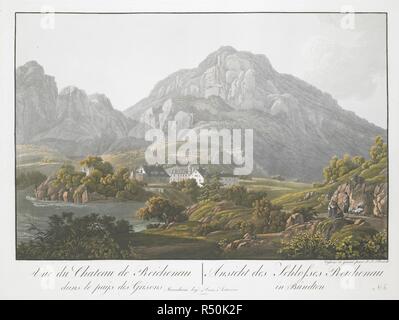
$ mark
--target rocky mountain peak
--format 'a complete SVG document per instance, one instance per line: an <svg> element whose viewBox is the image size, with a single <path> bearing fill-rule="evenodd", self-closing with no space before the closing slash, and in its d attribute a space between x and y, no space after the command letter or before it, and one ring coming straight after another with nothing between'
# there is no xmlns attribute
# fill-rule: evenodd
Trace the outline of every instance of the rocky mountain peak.
<svg viewBox="0 0 399 320"><path fill-rule="evenodd" d="M57 86L54 77L45 74L44 69L38 62L33 60L28 62L16 69L16 75L17 85L23 85L26 87L32 86L36 87L45 86L51 87L52 91L57 90Z"/></svg>
<svg viewBox="0 0 399 320"><path fill-rule="evenodd" d="M254 54L248 51L239 51L231 46L222 46L217 50L212 53L200 63L198 67L199 69L208 68L217 65L223 65L225 60L227 59L227 65L224 65L225 68L246 68L253 67L256 63L256 67L264 70L273 71L271 64L267 57L263 54ZM239 64L237 64L237 60L241 60Z"/></svg>
<svg viewBox="0 0 399 320"><path fill-rule="evenodd" d="M176 95L183 96L193 96L199 98L208 98L212 96L217 96L221 98L230 105L237 109L261 109L270 108L270 102L266 99L268 94L279 93L275 85L277 74L270 63L266 56L254 54L244 51L239 51L230 46L223 46L206 57L196 68L181 70L173 74L156 84L150 95L152 99L166 99Z"/></svg>
<svg viewBox="0 0 399 320"><path fill-rule="evenodd" d="M86 92L85 91L78 88L74 86L67 86L60 90L59 95L70 95L68 96L80 95L87 96Z"/></svg>
<svg viewBox="0 0 399 320"><path fill-rule="evenodd" d="M23 144L27 143L48 145L68 155L86 155L90 153L102 153L116 145L120 145L120 140L126 139L134 121L127 118L120 112L114 109L109 99L103 94L96 93L89 95L83 90L75 86L67 86L58 92L54 77L46 75L42 66L35 61L31 61L17 69L17 84L16 88L17 98L17 144Z"/></svg>
<svg viewBox="0 0 399 320"><path fill-rule="evenodd" d="M17 69L17 74L18 72L20 76L21 75L36 74L42 76L44 76L44 69L37 61L33 60L27 62L23 65Z"/></svg>
<svg viewBox="0 0 399 320"><path fill-rule="evenodd" d="M110 110L114 110L113 106L110 100L105 94L104 94L97 93L89 95L89 97L90 103L96 107L102 109Z"/></svg>
<svg viewBox="0 0 399 320"><path fill-rule="evenodd" d="M16 113L17 111L16 128L17 142L27 142L31 137L40 132L49 128L56 118L56 112L55 108L58 92L57 85L53 77L45 74L43 67L35 61L30 61L16 69ZM18 115L24 115L19 117Z"/></svg>

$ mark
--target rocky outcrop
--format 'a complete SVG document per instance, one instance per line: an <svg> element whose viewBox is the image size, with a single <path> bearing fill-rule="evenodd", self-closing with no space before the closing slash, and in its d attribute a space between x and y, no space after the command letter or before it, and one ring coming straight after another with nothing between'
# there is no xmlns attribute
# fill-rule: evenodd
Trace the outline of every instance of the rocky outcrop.
<svg viewBox="0 0 399 320"><path fill-rule="evenodd" d="M350 235L352 235L357 238L373 236L380 231L385 230L386 225L374 226L370 224L367 220L376 218L340 218L336 219L326 218L320 218L302 223L298 223L290 225L283 231L279 233L273 233L252 235L246 234L243 238L230 241L221 241L219 245L223 251L227 253L242 250L260 250L260 252L271 249L274 251L278 249L274 245L282 240L285 241L289 241L294 237L304 233L313 234L311 235L320 234L325 238L334 242L338 239L342 239Z"/></svg>
<svg viewBox="0 0 399 320"><path fill-rule="evenodd" d="M373 202L374 206L373 210L373 214L378 217L387 215L388 207L388 189L387 191L388 186L387 183L383 183L385 184L380 184L375 187L374 189L374 193Z"/></svg>
<svg viewBox="0 0 399 320"><path fill-rule="evenodd" d="M310 191L312 192L308 192L304 195L303 200L304 201L306 201L318 195L318 193L314 191Z"/></svg>
<svg viewBox="0 0 399 320"><path fill-rule="evenodd" d="M354 176L350 181L339 186L334 193L330 200L330 204L335 202L343 213L351 213L361 215L370 216L372 215L381 217L387 215L387 205L388 201L387 184L388 183L374 184L367 183L362 177ZM346 205L347 199L349 199L348 205ZM347 210L343 209L347 206Z"/></svg>
<svg viewBox="0 0 399 320"><path fill-rule="evenodd" d="M288 218L286 224L286 228L287 228L291 227L295 225L302 224L305 222L304 219L303 215L300 213L294 213Z"/></svg>
<svg viewBox="0 0 399 320"><path fill-rule="evenodd" d="M83 204L92 201L106 200L107 198L95 192L93 193L88 192L87 188L83 184L76 188L67 188L62 184L55 184L56 181L54 177L50 177L38 186L35 191L35 196L38 200L51 201L55 201L70 202L76 204Z"/></svg>
<svg viewBox="0 0 399 320"><path fill-rule="evenodd" d="M16 140L18 144L29 143L34 136L51 128L57 119L56 108L55 109L58 93L58 89L54 77L45 74L43 67L34 61L30 61L17 69L16 74Z"/></svg>
<svg viewBox="0 0 399 320"><path fill-rule="evenodd" d="M318 226L321 221L322 220L313 220L300 224L293 224L289 226L285 227L287 228L282 232L282 238L285 239L290 238L298 234L305 232L315 233Z"/></svg>

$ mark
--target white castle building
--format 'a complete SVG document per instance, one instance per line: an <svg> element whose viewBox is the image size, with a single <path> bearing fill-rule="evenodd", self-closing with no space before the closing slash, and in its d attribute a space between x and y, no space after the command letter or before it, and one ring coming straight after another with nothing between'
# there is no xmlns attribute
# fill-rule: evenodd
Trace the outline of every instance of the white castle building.
<svg viewBox="0 0 399 320"><path fill-rule="evenodd" d="M177 166L172 168L168 170L169 178L169 182L171 183L176 182L180 182L186 180L192 179L196 181L198 185L198 186L202 187L205 181L205 173L202 169L198 167L198 168L193 167L190 165L186 166Z"/></svg>

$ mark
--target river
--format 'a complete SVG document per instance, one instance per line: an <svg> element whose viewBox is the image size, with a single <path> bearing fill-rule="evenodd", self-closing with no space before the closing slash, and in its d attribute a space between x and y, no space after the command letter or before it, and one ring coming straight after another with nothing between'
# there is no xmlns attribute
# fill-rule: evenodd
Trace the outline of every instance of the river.
<svg viewBox="0 0 399 320"><path fill-rule="evenodd" d="M37 231L30 230L33 225L41 230L45 230L47 226L49 216L66 212L72 212L77 216L81 216L93 213L112 216L118 219L124 219L130 222L133 227L135 232L139 232L145 229L147 225L154 221L144 221L139 219L136 214L138 209L145 205L141 202L129 201L119 202L115 201L93 202L85 204L79 204L67 203L56 201L41 201L33 198L31 192L24 190L17 190L17 242L31 240Z"/></svg>

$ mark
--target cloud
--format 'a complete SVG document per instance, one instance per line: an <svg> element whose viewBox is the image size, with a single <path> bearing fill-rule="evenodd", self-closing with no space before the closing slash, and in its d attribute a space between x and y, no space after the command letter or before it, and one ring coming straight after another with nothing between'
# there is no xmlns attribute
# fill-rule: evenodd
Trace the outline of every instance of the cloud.
<svg viewBox="0 0 399 320"><path fill-rule="evenodd" d="M311 36L303 47L301 52L304 63L304 78L324 90L333 93L337 99L350 99L365 100L373 96L377 87L384 84L376 81L385 81L385 16L360 16L356 15L354 29L342 29L339 16L332 16L320 17L321 26L319 34Z"/></svg>

